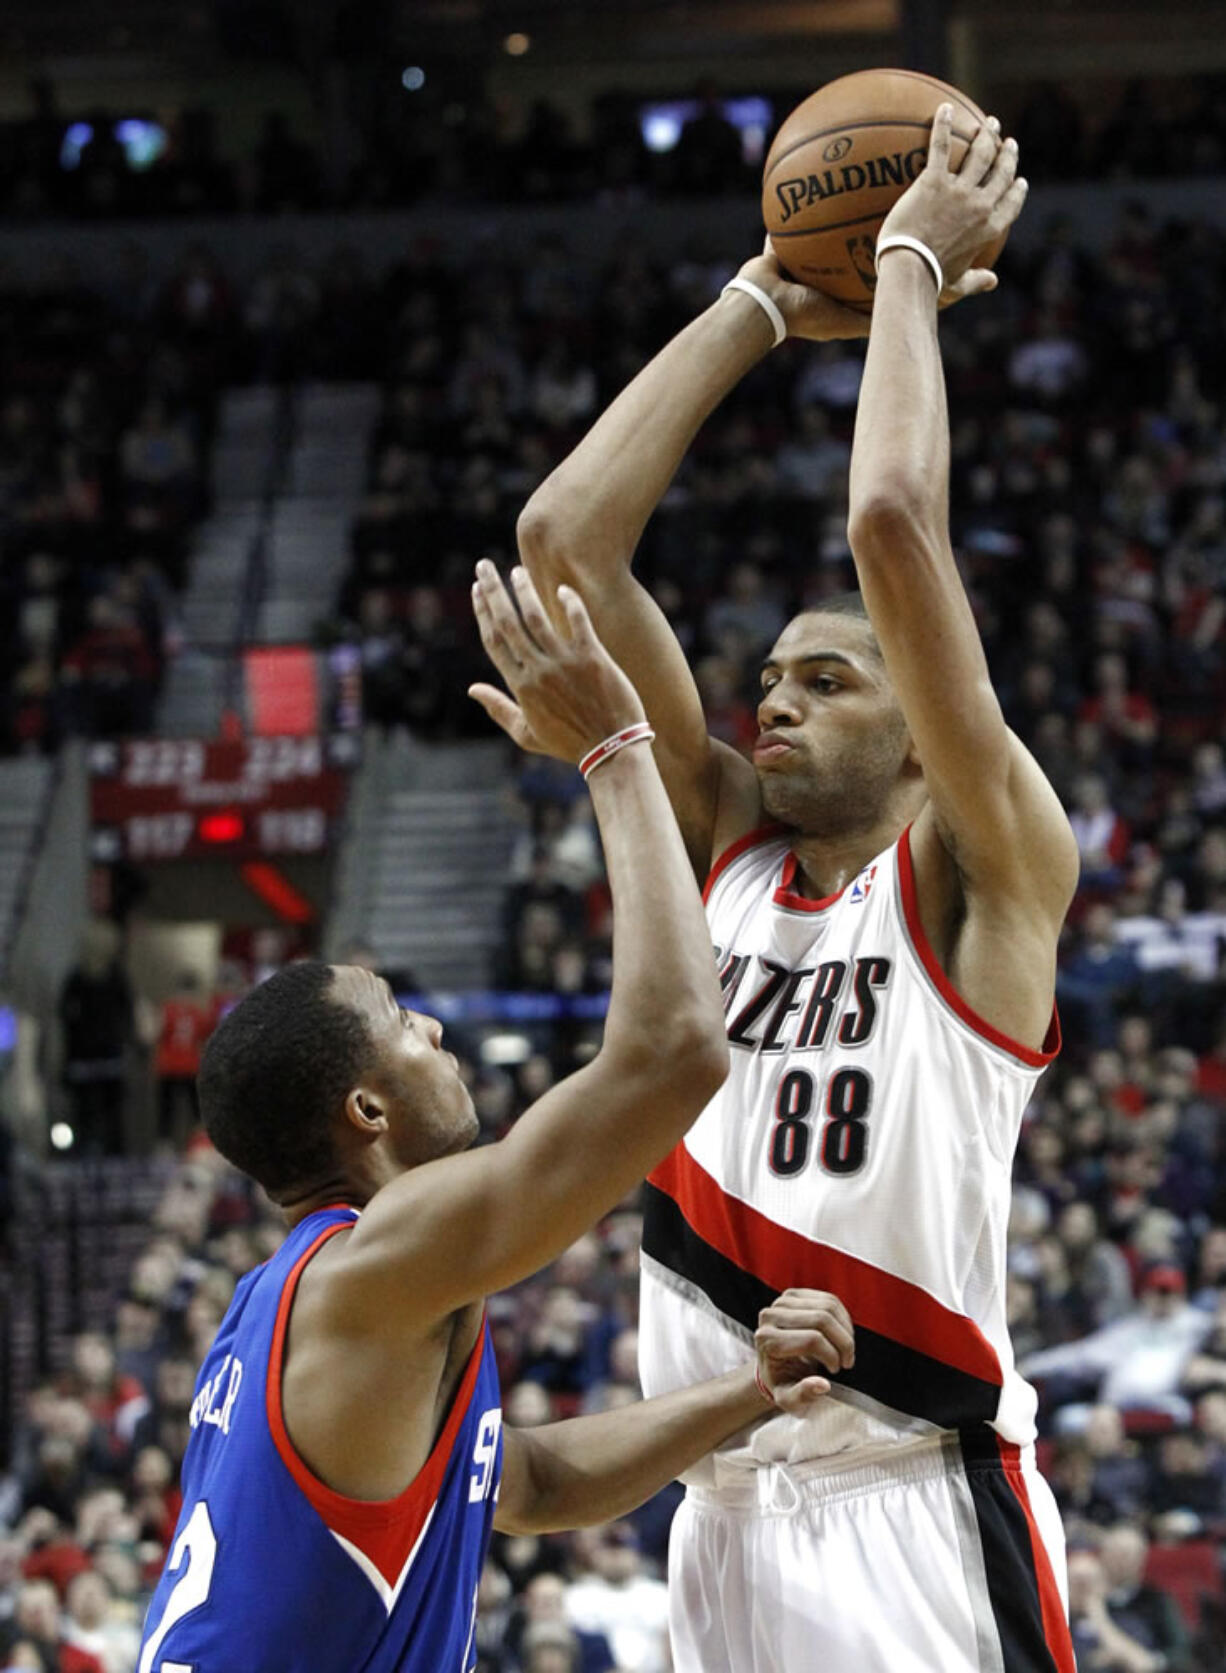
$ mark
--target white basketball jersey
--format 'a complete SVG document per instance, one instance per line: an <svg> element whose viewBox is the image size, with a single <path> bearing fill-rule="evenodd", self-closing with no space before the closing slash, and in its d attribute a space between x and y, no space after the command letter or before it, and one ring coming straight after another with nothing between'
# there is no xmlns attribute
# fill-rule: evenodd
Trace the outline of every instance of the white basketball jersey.
<svg viewBox="0 0 1226 1673"><path fill-rule="evenodd" d="M834 1378L833 1394L804 1419L778 1414L723 1449L729 1461L792 1463L990 1423L1004 1439L1023 1445L1034 1439L1035 1393L1015 1371L1004 1311L1012 1155L1034 1083L1059 1046L1055 1019L1042 1054L1018 1045L978 1018L950 985L924 936L916 905L908 832L864 869L839 895L815 902L793 892L796 863L786 834L775 828L744 837L717 861L704 895L723 986L732 1063L728 1079L679 1146L649 1177L644 1229L640 1357L644 1393L650 1397L723 1373L750 1357L759 1310L790 1285L826 1290L842 1298L856 1326L856 1365ZM714 1466L707 1459L685 1478L706 1483Z"/></svg>

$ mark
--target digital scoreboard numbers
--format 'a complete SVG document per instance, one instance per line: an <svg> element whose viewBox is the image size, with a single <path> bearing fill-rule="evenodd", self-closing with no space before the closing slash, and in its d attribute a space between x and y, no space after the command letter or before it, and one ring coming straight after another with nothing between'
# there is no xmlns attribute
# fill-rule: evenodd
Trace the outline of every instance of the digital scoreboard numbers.
<svg viewBox="0 0 1226 1673"><path fill-rule="evenodd" d="M92 858L101 864L125 860L137 863L209 858L243 859L319 854L327 850L344 807L350 773L358 758L359 740L353 733L324 736L255 737L241 740L141 739L94 742L89 753Z"/></svg>

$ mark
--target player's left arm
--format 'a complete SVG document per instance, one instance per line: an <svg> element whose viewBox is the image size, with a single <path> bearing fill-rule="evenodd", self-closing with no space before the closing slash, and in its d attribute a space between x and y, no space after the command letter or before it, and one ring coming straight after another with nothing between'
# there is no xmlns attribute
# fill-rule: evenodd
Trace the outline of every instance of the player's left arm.
<svg viewBox="0 0 1226 1673"><path fill-rule="evenodd" d="M933 275L922 256L904 247L882 253L851 462L849 537L866 606L924 772L930 801L913 834L917 873L936 873L928 893L949 896L954 890L1053 943L1077 882L1076 843L1057 797L1033 758L1007 727L990 679L977 627L952 554L948 522L949 426L937 328L937 295ZM992 128L981 129L957 174L949 169L950 106L934 119L929 165L887 218L882 235L905 232L933 249L950 281L991 289L995 279L970 267L974 254L1010 226L1024 203L1025 181L1015 179L1017 152L1011 141L999 146Z"/></svg>
<svg viewBox="0 0 1226 1673"><path fill-rule="evenodd" d="M692 1387L596 1415L575 1418L530 1429L505 1429L503 1473L494 1526L506 1533L556 1532L616 1519L635 1508L727 1438L775 1409L800 1414L829 1391L828 1373L854 1364L854 1331L850 1317L838 1298L823 1291L787 1290L761 1314L755 1341L758 1370L774 1401L768 1401L756 1384L754 1363Z"/></svg>

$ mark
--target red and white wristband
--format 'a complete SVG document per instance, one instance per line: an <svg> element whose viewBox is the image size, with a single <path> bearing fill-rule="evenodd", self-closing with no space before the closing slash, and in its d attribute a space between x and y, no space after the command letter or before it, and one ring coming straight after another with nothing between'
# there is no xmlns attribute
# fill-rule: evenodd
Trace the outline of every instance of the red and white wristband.
<svg viewBox="0 0 1226 1673"><path fill-rule="evenodd" d="M760 1367L755 1366L754 1380L757 1390L768 1403L773 1407L777 1406L777 1402L773 1393L768 1386L762 1376Z"/></svg>
<svg viewBox="0 0 1226 1673"><path fill-rule="evenodd" d="M585 780L589 779L593 771L622 749L636 743L653 741L655 737L654 729L645 721L627 727L609 736L586 754L577 765Z"/></svg>

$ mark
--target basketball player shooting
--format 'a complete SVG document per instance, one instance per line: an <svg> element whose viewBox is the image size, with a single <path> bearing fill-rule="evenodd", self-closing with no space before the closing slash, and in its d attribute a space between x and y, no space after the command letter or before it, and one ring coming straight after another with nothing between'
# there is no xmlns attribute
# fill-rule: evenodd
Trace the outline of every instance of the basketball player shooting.
<svg viewBox="0 0 1226 1673"><path fill-rule="evenodd" d="M1056 940L1078 876L1077 848L1055 793L1002 716L951 550L947 521L949 435L937 326L938 277L949 301L995 286L971 258L1010 226L1025 200L1015 146L987 123L953 172L948 104L934 119L927 166L886 218L850 471L850 541L861 589L793 619L765 655L753 765L707 735L695 683L661 612L630 572L636 541L704 417L773 344L772 302L794 337L855 336L864 321L787 278L769 254L740 269L751 291L729 290L651 362L530 501L520 521L521 554L544 590L567 580L584 595L601 636L643 694L663 778L704 893L723 986L731 1075L680 1145L649 1178L640 1338L644 1389L658 1394L744 1362L761 1305L788 1283L838 1292L856 1324L855 1358L809 1414L780 1414L691 1469L670 1547L672 1638L679 1673L775 1673L819 1666L828 1673L1072 1673L1063 1594L1063 1541L1053 1498L1033 1466L1036 1396L1015 1371L1005 1318L1005 1253L1012 1153L1034 1083L1059 1046L1053 1004Z"/></svg>
<svg viewBox="0 0 1226 1673"><path fill-rule="evenodd" d="M148 1611L138 1672L467 1673L475 1666L476 1590L491 1529L541 1532L605 1521L633 1508L715 1444L773 1408L804 1409L854 1350L849 1318L832 1295L785 1294L761 1330L758 1360L693 1391L529 1431L504 1430L483 1295L535 1272L616 1204L667 1150L722 1081L728 1065L716 978L697 890L651 753L638 695L596 639L578 596L563 596L563 629L554 631L526 574L514 577L516 605L487 563L473 592L482 638L514 697L483 685L473 693L522 745L588 764L615 904L618 953L604 1046L593 1062L546 1094L499 1144L469 1151L479 1125L437 1021L401 1010L387 984L361 967L293 964L256 989L222 1022L206 1049L199 1085L202 1117L218 1150L268 1190L292 1228L277 1255L241 1282L199 1376L182 1476L183 1504L167 1564Z"/></svg>

